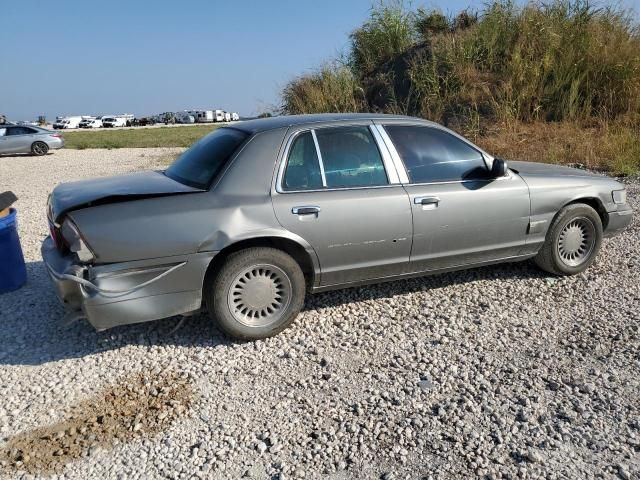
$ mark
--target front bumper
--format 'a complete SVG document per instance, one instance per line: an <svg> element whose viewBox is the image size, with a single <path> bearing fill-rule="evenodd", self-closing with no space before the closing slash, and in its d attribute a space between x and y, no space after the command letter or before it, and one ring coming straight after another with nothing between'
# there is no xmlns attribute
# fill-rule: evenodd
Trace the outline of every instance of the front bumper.
<svg viewBox="0 0 640 480"><path fill-rule="evenodd" d="M604 231L605 236L612 236L620 232L624 229L631 223L633 211L628 205L621 205L619 209L612 212L608 212L608 222L606 227Z"/></svg>
<svg viewBox="0 0 640 480"><path fill-rule="evenodd" d="M98 331L121 325L144 322L200 310L202 302L202 288L206 271L215 253L209 252L97 266L85 266L78 263L73 255L61 255L50 236L43 243L41 251L45 265L52 280L58 297L68 311L75 317L85 317ZM101 290L97 290L79 282L79 278ZM147 285L140 288L134 288L143 284Z"/></svg>

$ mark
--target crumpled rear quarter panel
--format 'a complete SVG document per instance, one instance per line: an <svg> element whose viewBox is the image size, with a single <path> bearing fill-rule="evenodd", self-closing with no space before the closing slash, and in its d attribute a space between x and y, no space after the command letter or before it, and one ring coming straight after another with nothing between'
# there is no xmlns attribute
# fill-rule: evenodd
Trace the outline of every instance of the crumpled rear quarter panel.
<svg viewBox="0 0 640 480"><path fill-rule="evenodd" d="M278 152L287 130L283 128L257 133L232 160L220 180L210 191L175 195L102 205L73 211L69 215L78 226L88 244L97 256L97 263L122 262L219 250L239 239L257 236L260 231L282 230L275 217L270 198L270 188Z"/></svg>

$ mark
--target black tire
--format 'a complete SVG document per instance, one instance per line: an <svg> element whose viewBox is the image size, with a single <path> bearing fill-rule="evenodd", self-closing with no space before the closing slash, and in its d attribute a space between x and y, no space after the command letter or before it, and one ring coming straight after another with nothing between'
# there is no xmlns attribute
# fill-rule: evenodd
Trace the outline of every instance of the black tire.
<svg viewBox="0 0 640 480"><path fill-rule="evenodd" d="M592 264L596 257L602 241L603 231L601 218L593 208L585 204L577 203L566 206L560 211L551 224L544 243L534 260L538 267L550 273L557 275L574 275L582 272ZM571 243L571 248L565 248L565 240L567 244Z"/></svg>
<svg viewBox="0 0 640 480"><path fill-rule="evenodd" d="M224 333L231 337L246 340L254 340L266 338L277 334L289 326L298 315L303 306L306 289L304 274L296 261L288 254L280 250L267 247L253 247L233 253L229 256L216 274L205 283L203 295L211 318Z"/></svg>
<svg viewBox="0 0 640 480"><path fill-rule="evenodd" d="M44 142L39 141L32 143L31 150L32 154L38 156L42 156L47 154L49 150L49 149L48 145Z"/></svg>

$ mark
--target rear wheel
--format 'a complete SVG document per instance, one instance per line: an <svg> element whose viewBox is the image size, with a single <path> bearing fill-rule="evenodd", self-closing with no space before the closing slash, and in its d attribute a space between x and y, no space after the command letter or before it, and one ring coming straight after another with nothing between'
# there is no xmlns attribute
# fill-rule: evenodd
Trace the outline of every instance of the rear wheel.
<svg viewBox="0 0 640 480"><path fill-rule="evenodd" d="M572 204L562 209L551 225L544 243L534 260L539 267L548 272L558 275L572 275L582 272L592 264L600 248L603 233L602 222L597 212L590 206L583 204Z"/></svg>
<svg viewBox="0 0 640 480"><path fill-rule="evenodd" d="M34 142L31 147L31 151L33 155L40 156L47 154L49 149L48 145L46 143L38 141L39 142Z"/></svg>
<svg viewBox="0 0 640 480"><path fill-rule="evenodd" d="M302 308L306 289L304 275L298 263L286 253L277 249L265 247L257 247L243 250L231 254L211 281L206 282L204 295L209 314L223 332L232 337L250 340L260 339L275 335L292 323Z"/></svg>

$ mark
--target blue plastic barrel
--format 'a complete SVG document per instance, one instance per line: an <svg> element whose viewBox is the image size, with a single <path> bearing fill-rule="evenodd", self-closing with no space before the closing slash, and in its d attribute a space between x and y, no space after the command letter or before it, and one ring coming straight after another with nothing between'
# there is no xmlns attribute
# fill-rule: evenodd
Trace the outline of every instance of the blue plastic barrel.
<svg viewBox="0 0 640 480"><path fill-rule="evenodd" d="M12 208L8 216L0 217L0 293L15 290L23 286L27 279L26 268L22 251L17 230L16 210Z"/></svg>

